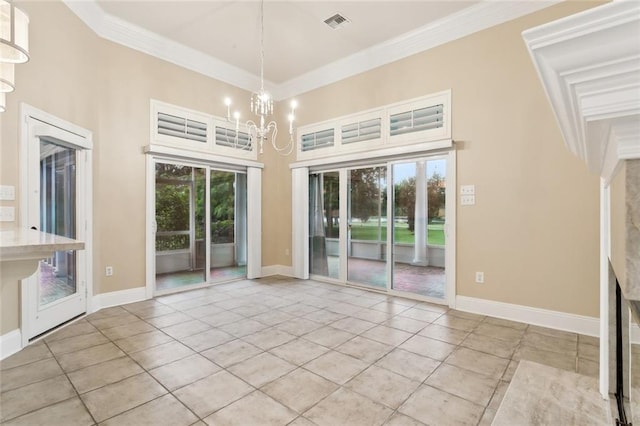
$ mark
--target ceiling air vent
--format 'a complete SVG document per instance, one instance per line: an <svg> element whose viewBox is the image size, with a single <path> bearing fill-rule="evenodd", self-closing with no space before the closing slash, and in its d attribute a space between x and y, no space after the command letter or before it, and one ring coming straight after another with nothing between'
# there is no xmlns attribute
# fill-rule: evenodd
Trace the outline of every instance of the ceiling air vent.
<svg viewBox="0 0 640 426"><path fill-rule="evenodd" d="M336 14L325 20L324 22L333 29L338 29L343 27L352 21L343 16L338 13L336 13Z"/></svg>

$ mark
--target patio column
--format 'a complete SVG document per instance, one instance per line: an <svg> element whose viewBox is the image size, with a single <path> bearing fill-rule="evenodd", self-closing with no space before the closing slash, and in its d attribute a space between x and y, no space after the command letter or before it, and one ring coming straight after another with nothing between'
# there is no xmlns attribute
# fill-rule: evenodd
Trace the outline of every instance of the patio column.
<svg viewBox="0 0 640 426"><path fill-rule="evenodd" d="M427 218L426 161L417 161L416 166L415 204L414 235L414 258L412 263L416 265L425 266L428 264L427 259L426 234L427 234Z"/></svg>

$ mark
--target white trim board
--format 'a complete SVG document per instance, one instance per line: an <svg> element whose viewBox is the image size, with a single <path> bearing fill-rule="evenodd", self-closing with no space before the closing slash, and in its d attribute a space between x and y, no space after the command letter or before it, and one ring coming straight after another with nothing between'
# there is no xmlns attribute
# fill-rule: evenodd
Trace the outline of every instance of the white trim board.
<svg viewBox="0 0 640 426"><path fill-rule="evenodd" d="M261 270L261 276L264 277L279 275L290 277L294 277L293 272L293 266L277 265L270 265L268 266L263 266Z"/></svg>
<svg viewBox="0 0 640 426"><path fill-rule="evenodd" d="M20 329L15 329L3 335L0 335L0 360L4 359L16 353L22 349L22 335Z"/></svg>
<svg viewBox="0 0 640 426"><path fill-rule="evenodd" d="M147 300L146 287L137 287L135 288L105 293L96 295L92 298L91 309L92 307L91 313L95 312L105 308L127 304L140 301Z"/></svg>
<svg viewBox="0 0 640 426"><path fill-rule="evenodd" d="M98 311L105 308L122 305L139 301L146 300L146 287L139 287L135 288L94 295L87 307L87 315ZM16 329L12 331L0 336L0 360L4 359L14 354L23 349L22 334L20 329ZM26 341L23 347L27 347L30 343Z"/></svg>
<svg viewBox="0 0 640 426"><path fill-rule="evenodd" d="M525 323L592 336L599 337L599 318L566 313L521 305L511 304L502 302L457 295L455 308L459 310L479 314Z"/></svg>

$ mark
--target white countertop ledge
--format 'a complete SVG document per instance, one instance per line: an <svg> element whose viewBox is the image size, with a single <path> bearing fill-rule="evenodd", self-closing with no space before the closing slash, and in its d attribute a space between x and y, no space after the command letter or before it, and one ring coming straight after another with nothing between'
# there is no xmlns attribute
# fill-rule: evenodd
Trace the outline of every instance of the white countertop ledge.
<svg viewBox="0 0 640 426"><path fill-rule="evenodd" d="M55 251L76 250L80 250L84 249L84 242L64 237L29 229L17 229L13 230L0 231L0 261L4 262L9 261L15 261L35 259L42 259L50 257Z"/></svg>

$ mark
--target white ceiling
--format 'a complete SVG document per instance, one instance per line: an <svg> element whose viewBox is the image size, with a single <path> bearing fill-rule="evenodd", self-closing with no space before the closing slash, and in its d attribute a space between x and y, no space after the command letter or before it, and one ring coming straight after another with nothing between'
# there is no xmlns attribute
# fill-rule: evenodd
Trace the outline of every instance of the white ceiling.
<svg viewBox="0 0 640 426"><path fill-rule="evenodd" d="M264 6L265 80L277 100L306 91L410 55L548 6L559 0L506 1L420 0L403 1L375 0L332 1L296 0L266 0ZM255 90L260 76L260 2L255 0L207 0L185 1L147 0L64 0L68 7L103 37L249 90ZM333 30L322 21L339 12L352 22L341 28Z"/></svg>
<svg viewBox="0 0 640 426"><path fill-rule="evenodd" d="M478 1L266 1L264 9L265 78L275 84L279 84L347 56L416 29L472 5ZM260 18L260 1L121 1L99 0L98 4L105 12L228 63L256 75L260 75ZM352 22L342 28L334 30L322 21L339 12Z"/></svg>

